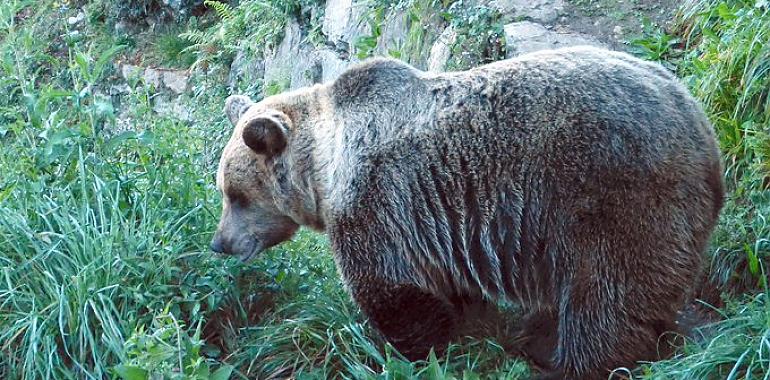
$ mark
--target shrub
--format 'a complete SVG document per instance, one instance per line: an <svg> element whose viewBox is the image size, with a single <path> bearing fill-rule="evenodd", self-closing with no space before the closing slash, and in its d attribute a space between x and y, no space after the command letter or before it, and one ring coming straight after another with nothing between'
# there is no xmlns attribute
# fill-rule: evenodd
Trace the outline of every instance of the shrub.
<svg viewBox="0 0 770 380"><path fill-rule="evenodd" d="M221 21L201 31L193 30L184 33L183 37L189 39L194 45L190 48L197 53L198 59L195 65L205 69L212 64L229 64L236 51L244 51L251 57L259 57L265 50L276 46L283 36L285 26L288 20L293 17L302 22L309 23L311 28L319 27L323 15L322 8L323 2L316 0L293 0L289 1L275 0L244 0L234 7L225 2L206 0L205 5L215 10ZM309 12L314 7L317 12Z"/></svg>
<svg viewBox="0 0 770 380"><path fill-rule="evenodd" d="M167 18L175 20L184 20L203 4L203 0L172 0L168 1L160 0L96 0L94 9L100 9L110 22L124 21L137 22L152 18L156 20Z"/></svg>

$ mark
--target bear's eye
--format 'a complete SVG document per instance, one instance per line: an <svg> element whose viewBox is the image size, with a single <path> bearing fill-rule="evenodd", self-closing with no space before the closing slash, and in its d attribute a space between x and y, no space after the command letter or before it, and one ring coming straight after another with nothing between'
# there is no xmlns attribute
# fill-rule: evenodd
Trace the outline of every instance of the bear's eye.
<svg viewBox="0 0 770 380"><path fill-rule="evenodd" d="M245 193L235 189L227 188L224 193L226 197L227 197L231 204L235 204L240 206L244 206L248 205L248 200Z"/></svg>

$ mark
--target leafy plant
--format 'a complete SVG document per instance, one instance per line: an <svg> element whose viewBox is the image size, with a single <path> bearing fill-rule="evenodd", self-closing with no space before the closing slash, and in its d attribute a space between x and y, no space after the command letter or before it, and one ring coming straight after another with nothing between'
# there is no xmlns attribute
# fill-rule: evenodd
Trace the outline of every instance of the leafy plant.
<svg viewBox="0 0 770 380"><path fill-rule="evenodd" d="M728 305L725 319L704 328L712 331L708 341L691 341L682 353L673 358L648 365L638 371L640 379L675 379L690 380L713 379L765 379L770 371L770 361L765 354L770 340L770 304L767 299L770 294L766 291L750 298L745 302L734 302Z"/></svg>
<svg viewBox="0 0 770 380"><path fill-rule="evenodd" d="M758 264L770 258L770 246L766 243L770 232L767 222L770 200L770 171L768 165L770 154L770 11L766 1L702 0L698 1L690 0L684 5L678 27L686 47L686 52L678 63L678 70L696 97L702 101L714 125L724 157L725 177L730 193L715 240L718 248L713 256L712 277L725 291L740 292L760 287L767 279L758 271Z"/></svg>
<svg viewBox="0 0 770 380"><path fill-rule="evenodd" d="M385 8L374 8L366 14L366 20L372 32L368 35L359 36L356 40L355 44L356 54L359 59L364 59L373 56L376 52L379 41L378 41L382 33L382 25L385 15Z"/></svg>
<svg viewBox="0 0 770 380"><path fill-rule="evenodd" d="M452 3L446 16L453 27L457 36L451 47L452 54L446 68L452 70L464 70L476 66L505 58L505 41L501 14L497 10L484 6L467 7L462 0Z"/></svg>
<svg viewBox="0 0 770 380"><path fill-rule="evenodd" d="M186 68L192 66L195 62L197 57L191 50L192 42L185 38L181 37L176 33L172 32L161 35L157 38L156 47L160 54L161 58L161 64L165 66Z"/></svg>
<svg viewBox="0 0 770 380"><path fill-rule="evenodd" d="M159 0L97 0L93 5L101 11L110 22L125 21L137 22L150 17L166 16L169 17L173 15L178 18L181 16L189 16L193 10L202 4L203 0L180 0L172 3L167 1Z"/></svg>
<svg viewBox="0 0 770 380"><path fill-rule="evenodd" d="M738 191L744 191L742 184L751 184L752 189L766 188L770 183L767 179L768 133L770 125L770 12L765 1L702 1L688 1L681 21L684 39L691 49L680 69L696 95L703 101L716 125L722 148L726 155L727 177L732 188ZM748 178L761 179L755 181Z"/></svg>
<svg viewBox="0 0 770 380"><path fill-rule="evenodd" d="M312 0L294 0L290 1L274 0L246 0L240 2L234 7L225 2L206 0L203 4L215 10L221 21L202 31L191 30L181 35L194 44L187 49L196 53L198 58L194 66L206 69L211 64L229 63L237 51L244 51L251 57L256 57L277 45L283 36L284 29L289 19L293 17L311 23L311 29L317 30L320 26L322 13L313 13L315 19L310 16L310 7L320 7L318 1Z"/></svg>
<svg viewBox="0 0 770 380"><path fill-rule="evenodd" d="M647 18L642 20L643 27L642 36L634 39L630 42L633 52L638 56L647 60L659 62L671 70L675 70L675 60L677 57L677 47L681 42L680 38L668 33L653 23Z"/></svg>
<svg viewBox="0 0 770 380"><path fill-rule="evenodd" d="M184 321L180 321L170 312L168 306L163 312L153 318L151 329L147 332L144 326L139 326L125 344L127 360L122 364L115 367L113 371L124 380L142 380L157 379L180 380L228 380L233 372L233 367L228 365L221 366L213 372L210 364L201 354L201 349L205 343L201 338L203 324L199 321L192 336L188 335Z"/></svg>

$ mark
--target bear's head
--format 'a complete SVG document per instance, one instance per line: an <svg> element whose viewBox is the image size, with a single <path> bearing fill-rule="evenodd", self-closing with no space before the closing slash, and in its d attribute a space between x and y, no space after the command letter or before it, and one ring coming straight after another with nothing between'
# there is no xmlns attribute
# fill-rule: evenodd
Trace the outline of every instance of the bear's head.
<svg viewBox="0 0 770 380"><path fill-rule="evenodd" d="M292 121L286 114L265 102L255 103L245 96L231 96L226 101L225 112L234 127L234 131L221 156L216 178L217 187L222 194L223 206L220 222L211 243L212 251L238 256L244 261L254 257L263 250L289 239L300 225L288 215L285 205L285 175L281 173L281 157L286 151Z"/></svg>

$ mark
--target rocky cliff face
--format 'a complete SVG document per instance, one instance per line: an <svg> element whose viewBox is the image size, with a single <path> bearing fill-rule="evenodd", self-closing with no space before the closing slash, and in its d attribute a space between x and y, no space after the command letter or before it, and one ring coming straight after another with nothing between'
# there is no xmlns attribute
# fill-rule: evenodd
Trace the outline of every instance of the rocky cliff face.
<svg viewBox="0 0 770 380"><path fill-rule="evenodd" d="M272 44L256 41L266 46L257 57L244 50L236 52L227 76L227 84L231 93L262 91L251 95L260 96L334 80L350 65L369 56L393 56L408 62L421 69L436 72L469 68L493 60L545 49L587 44L621 49L626 48L622 41L639 29L641 18L668 19L675 6L671 1L657 2L642 0L618 2L618 7L604 9L607 5L598 0L456 0L447 2L432 0L328 0L313 2L286 21L280 42ZM180 96L188 92L189 70L167 70L124 65L120 71L125 82L129 83L137 78L155 91L153 106L155 112L187 120L190 116L180 104ZM128 85L118 85L111 88L112 96L128 93ZM296 19L309 14L313 24L308 26L308 20Z"/></svg>
<svg viewBox="0 0 770 380"><path fill-rule="evenodd" d="M250 59L240 52L231 66L230 87L236 89L237 82L245 78L261 78L264 84L278 84L287 89L293 89L335 79L346 67L362 58L357 44L362 37L368 38L374 47L367 55L399 55L392 53L414 42L414 23L419 22L420 33L419 46L409 47L412 51L410 57L404 57L400 50L401 58L424 70L443 71L448 68L447 63L457 55L469 53L457 49L458 34L454 25L437 15L426 14L424 19L414 20L414 12L400 7L389 8L381 18L381 27L375 32L367 21L367 12L371 2L366 0L329 0L325 3L322 30L326 40L320 47L311 43L296 20L289 20L285 28L283 40L276 48L266 52L264 58ZM588 35L554 30L554 26L564 11L564 0L491 0L487 1L466 1L460 5L468 8L483 7L500 14L502 20L511 21L503 27L505 40L503 46L507 57L542 49L584 44L605 45L601 41Z"/></svg>

